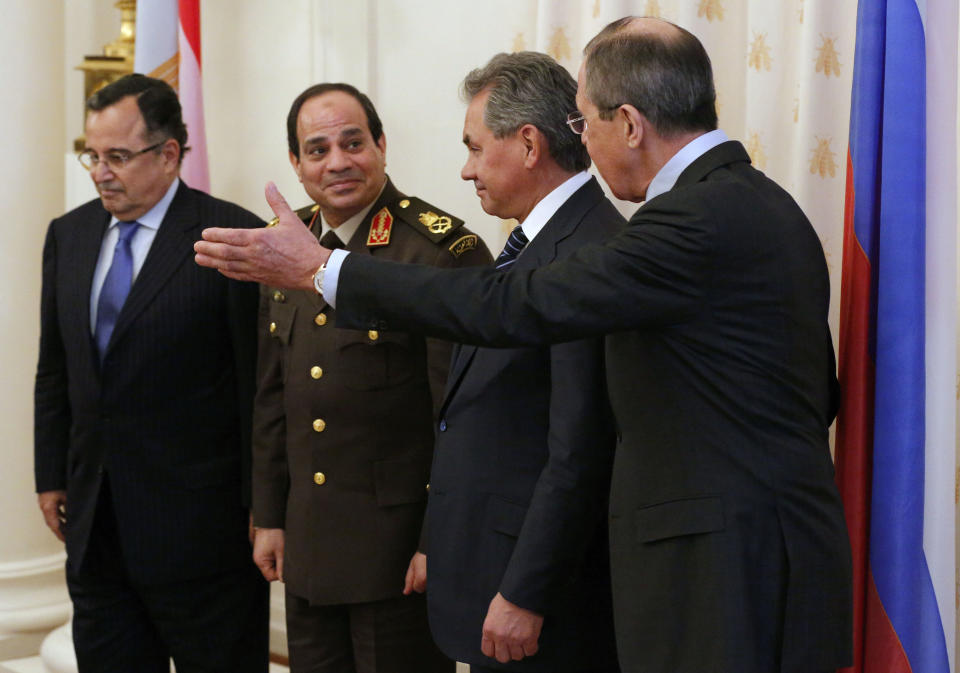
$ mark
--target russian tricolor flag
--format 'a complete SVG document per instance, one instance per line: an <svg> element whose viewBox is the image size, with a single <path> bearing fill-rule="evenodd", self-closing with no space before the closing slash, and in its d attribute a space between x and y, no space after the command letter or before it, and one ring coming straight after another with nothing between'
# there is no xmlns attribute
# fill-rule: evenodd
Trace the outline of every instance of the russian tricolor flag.
<svg viewBox="0 0 960 673"><path fill-rule="evenodd" d="M189 186L209 193L210 185L206 146L201 79L200 15L199 0L141 0L137 5L136 28L135 71L167 81L178 93L188 134L188 144L191 149L184 159L181 174Z"/></svg>
<svg viewBox="0 0 960 673"><path fill-rule="evenodd" d="M954 671L955 625L955 502L957 387L957 38L957 0L860 0L858 11L845 214L839 360L842 402L837 424L837 479L845 505L854 558L854 671L868 673L949 673Z"/></svg>

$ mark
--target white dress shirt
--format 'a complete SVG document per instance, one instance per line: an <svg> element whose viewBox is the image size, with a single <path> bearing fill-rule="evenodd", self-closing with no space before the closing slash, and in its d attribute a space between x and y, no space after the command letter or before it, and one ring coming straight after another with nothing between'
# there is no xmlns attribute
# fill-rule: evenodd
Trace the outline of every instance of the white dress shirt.
<svg viewBox="0 0 960 673"><path fill-rule="evenodd" d="M729 140L723 130L717 129L697 137L682 148L662 166L649 185L646 194L645 200L648 201L663 193L670 191L683 171L698 158L714 147Z"/></svg>

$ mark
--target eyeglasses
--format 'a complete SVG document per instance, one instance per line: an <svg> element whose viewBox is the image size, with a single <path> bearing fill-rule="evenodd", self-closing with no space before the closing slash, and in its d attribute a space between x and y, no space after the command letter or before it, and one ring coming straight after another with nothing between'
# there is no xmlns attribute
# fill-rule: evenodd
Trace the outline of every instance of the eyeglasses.
<svg viewBox="0 0 960 673"><path fill-rule="evenodd" d="M85 169L92 171L103 161L112 172L121 171L133 159L141 155L161 147L167 140L163 140L142 150L134 152L127 150L113 150L105 154L102 159L98 156L96 152L88 149L78 155L78 160Z"/></svg>
<svg viewBox="0 0 960 673"><path fill-rule="evenodd" d="M575 111L568 114L565 122L572 132L580 136L588 127L586 116L579 111ZM617 104L619 105L607 106L599 109L606 111L615 110L619 108L623 104Z"/></svg>

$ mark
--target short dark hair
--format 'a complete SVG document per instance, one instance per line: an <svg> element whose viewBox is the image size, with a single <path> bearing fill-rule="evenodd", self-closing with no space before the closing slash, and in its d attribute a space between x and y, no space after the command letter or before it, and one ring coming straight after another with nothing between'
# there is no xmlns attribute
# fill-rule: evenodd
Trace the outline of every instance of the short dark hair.
<svg viewBox="0 0 960 673"><path fill-rule="evenodd" d="M623 104L633 105L650 121L658 133L667 137L690 131L709 131L717 129L716 96L710 59L699 40L687 30L672 24L678 32L677 37L666 37L652 32L631 30L630 25L635 17L626 17L611 23L589 42L584 50L585 57L586 95L599 110L602 119L611 119L616 108Z"/></svg>
<svg viewBox="0 0 960 673"><path fill-rule="evenodd" d="M321 83L310 86L299 95L293 102L287 117L287 130L288 146L291 153L299 160L299 141L297 135L297 121L300 110L305 102L313 98L332 91L337 91L345 93L357 100L366 115L368 128L374 141L379 141L383 134L382 122L371 100L366 95L350 84L344 83Z"/></svg>
<svg viewBox="0 0 960 673"><path fill-rule="evenodd" d="M579 137L570 131L566 124L567 114L576 109L576 82L567 70L548 55L537 52L526 51L509 54L503 53L495 55L484 67L473 70L465 78L461 86L461 96L468 102L488 88L490 92L484 111L484 122L497 138L502 138L517 131L523 125L532 123L546 138L550 155L559 166L570 173L585 170L590 166L590 158Z"/></svg>
<svg viewBox="0 0 960 673"><path fill-rule="evenodd" d="M176 92L166 81L135 73L124 76L100 89L90 96L86 102L86 110L91 111L100 111L117 103L128 96L134 96L146 125L148 137L159 140L160 135L163 139L172 138L178 142L180 149L179 161L182 162L184 156L190 149L187 145L188 133L182 118L182 109Z"/></svg>

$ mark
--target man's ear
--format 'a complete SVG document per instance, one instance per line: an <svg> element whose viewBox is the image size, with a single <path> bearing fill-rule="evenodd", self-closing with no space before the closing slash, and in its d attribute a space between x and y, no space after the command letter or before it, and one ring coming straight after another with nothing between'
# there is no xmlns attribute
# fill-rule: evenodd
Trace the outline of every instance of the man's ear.
<svg viewBox="0 0 960 673"><path fill-rule="evenodd" d="M628 104L624 104L619 107L616 114L622 124L623 134L624 139L628 147L634 149L640 146L648 127L649 122L646 118L638 109L633 106Z"/></svg>
<svg viewBox="0 0 960 673"><path fill-rule="evenodd" d="M290 163L293 169L297 175L302 184L302 179L300 161L298 157L291 151L288 151L288 155Z"/></svg>
<svg viewBox="0 0 960 673"><path fill-rule="evenodd" d="M176 167L179 167L180 158L182 154L182 149L180 146L178 141L172 138L168 138L163 144L160 149L163 156L166 161Z"/></svg>
<svg viewBox="0 0 960 673"><path fill-rule="evenodd" d="M529 169L534 167L546 150L546 140L542 133L533 124L524 124L517 132L517 136L524 146L524 167Z"/></svg>

